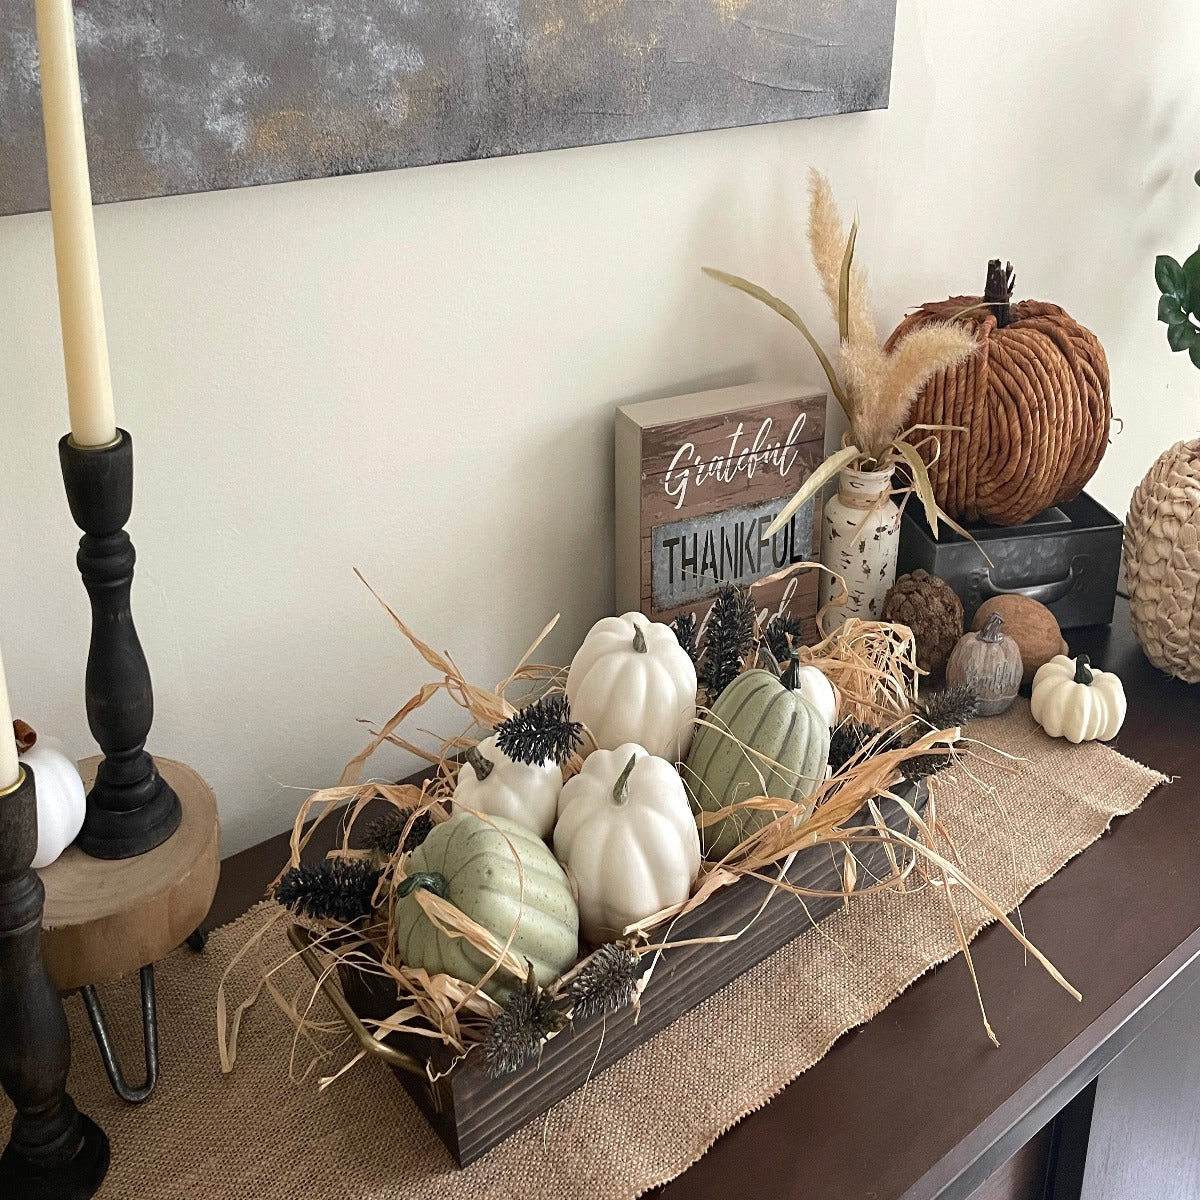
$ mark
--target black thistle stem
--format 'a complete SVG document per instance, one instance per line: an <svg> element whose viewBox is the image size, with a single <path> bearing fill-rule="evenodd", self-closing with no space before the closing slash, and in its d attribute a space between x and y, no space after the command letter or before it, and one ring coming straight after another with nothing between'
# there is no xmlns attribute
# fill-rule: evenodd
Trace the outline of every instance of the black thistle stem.
<svg viewBox="0 0 1200 1200"><path fill-rule="evenodd" d="M348 924L372 913L372 899L381 874L364 860L326 859L315 866L300 865L285 872L276 886L275 896L278 901L296 915L316 919L333 920Z"/></svg>
<svg viewBox="0 0 1200 1200"><path fill-rule="evenodd" d="M1015 284L1015 275L1011 262L1002 267L1000 259L989 260L983 303L991 308L996 318L997 327L1004 328L1012 323L1011 301Z"/></svg>
<svg viewBox="0 0 1200 1200"><path fill-rule="evenodd" d="M410 853L418 847L433 829L433 820L427 811L421 812L412 820L412 809L394 809L372 820L367 829L366 837L367 847L382 860L387 861L394 857L402 848L405 853ZM411 818L413 823L406 837L405 832Z"/></svg>
<svg viewBox="0 0 1200 1200"><path fill-rule="evenodd" d="M671 628L675 635L677 640L694 664L698 658L697 635L697 619L695 613L687 612L679 615L672 621Z"/></svg>
<svg viewBox="0 0 1200 1200"><path fill-rule="evenodd" d="M581 723L572 720L566 695L556 694L541 699L523 708L496 728L496 745L513 761L536 766L549 759L559 764L565 763L582 740L583 728Z"/></svg>
<svg viewBox="0 0 1200 1200"><path fill-rule="evenodd" d="M713 605L707 628L707 639L699 673L709 693L710 703L741 673L746 657L753 648L755 615L753 600L747 589L727 584L721 588Z"/></svg>

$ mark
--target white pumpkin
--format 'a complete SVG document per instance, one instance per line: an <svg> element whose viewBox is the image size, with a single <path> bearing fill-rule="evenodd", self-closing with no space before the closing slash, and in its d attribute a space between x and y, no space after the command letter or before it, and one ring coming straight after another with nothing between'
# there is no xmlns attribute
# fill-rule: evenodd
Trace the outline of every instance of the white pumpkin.
<svg viewBox="0 0 1200 1200"><path fill-rule="evenodd" d="M1120 678L1114 674L1091 668L1086 654L1074 659L1064 655L1056 655L1037 670L1032 683L1031 714L1049 736L1066 738L1074 743L1093 740L1107 741L1117 734L1126 715L1127 704Z"/></svg>
<svg viewBox="0 0 1200 1200"><path fill-rule="evenodd" d="M793 662L784 673L784 683L806 699L816 708L831 729L838 724L838 702L836 693L831 682L817 667Z"/></svg>
<svg viewBox="0 0 1200 1200"><path fill-rule="evenodd" d="M649 754L676 762L683 757L690 745L696 712L697 677L694 665L669 626L648 620L642 613L628 613L622 616L603 618L592 627L571 664L565 688L574 719L584 722L599 748L610 750L629 742L643 746Z"/></svg>
<svg viewBox="0 0 1200 1200"><path fill-rule="evenodd" d="M595 946L620 937L626 927L687 899L701 864L701 851L697 828L680 775L669 761L649 754L640 746L629 742L613 750L597 750L587 758L580 773L566 783L560 796L558 821L554 833L554 853L573 878L577 890L581 931Z"/></svg>
<svg viewBox="0 0 1200 1200"><path fill-rule="evenodd" d="M530 765L512 760L497 744L496 735L491 735L470 750L460 768L452 803L453 808L510 819L543 838L548 837L554 825L563 778L560 766L550 757L540 764Z"/></svg>
<svg viewBox="0 0 1200 1200"><path fill-rule="evenodd" d="M81 830L86 812L85 788L74 761L57 740L39 737L33 745L19 756L19 760L32 769L35 779L38 832L37 850L32 864L33 868L43 868L54 862L75 839Z"/></svg>

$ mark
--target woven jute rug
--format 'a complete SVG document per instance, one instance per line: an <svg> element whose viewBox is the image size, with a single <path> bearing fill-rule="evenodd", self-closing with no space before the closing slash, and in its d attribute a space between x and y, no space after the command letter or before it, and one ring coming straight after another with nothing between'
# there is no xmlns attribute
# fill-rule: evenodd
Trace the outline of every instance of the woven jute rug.
<svg viewBox="0 0 1200 1200"><path fill-rule="evenodd" d="M233 1074L220 1074L214 1024L215 992L226 965L268 914L261 907L214 934L203 956L183 949L158 968L163 1076L153 1099L140 1108L125 1107L108 1089L78 997L67 1001L75 1048L70 1087L81 1108L99 1121L113 1141L112 1169L102 1195L117 1200L442 1200L453 1196L485 1200L631 1197L686 1170L725 1131L818 1061L842 1033L872 1018L925 971L957 953L957 942L944 902L932 888L914 893L863 897L776 953L465 1170L458 1169L395 1078L377 1063L362 1062L321 1093L315 1079L340 1065L326 1061L306 1079L289 1080L293 1027L265 997L245 1017ZM973 724L969 734L1005 754L971 758L952 780L939 780L938 807L969 873L1009 910L1105 831L1113 817L1131 812L1164 777L1096 743L1077 747L1041 734L1022 700L1008 715ZM123 1054L134 1063L140 1050L135 979L105 990ZM238 967L228 984L234 1000L251 992L254 976ZM289 951L278 924L263 949L272 962ZM985 924L985 911L962 899L970 935ZM302 1074L312 1055L304 1044L295 1047L296 1075ZM280 983L301 988L306 977L299 966ZM663 1103L669 1096L687 1096L687 1105Z"/></svg>

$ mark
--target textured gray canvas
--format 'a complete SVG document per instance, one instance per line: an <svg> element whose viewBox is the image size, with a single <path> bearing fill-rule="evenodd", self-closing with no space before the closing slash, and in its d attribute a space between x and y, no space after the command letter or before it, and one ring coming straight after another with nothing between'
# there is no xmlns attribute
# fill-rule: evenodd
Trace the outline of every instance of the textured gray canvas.
<svg viewBox="0 0 1200 1200"><path fill-rule="evenodd" d="M95 199L101 202L486 157L883 107L887 106L896 0L76 0L76 21ZM0 214L33 210L47 206L32 0L0 0Z"/></svg>

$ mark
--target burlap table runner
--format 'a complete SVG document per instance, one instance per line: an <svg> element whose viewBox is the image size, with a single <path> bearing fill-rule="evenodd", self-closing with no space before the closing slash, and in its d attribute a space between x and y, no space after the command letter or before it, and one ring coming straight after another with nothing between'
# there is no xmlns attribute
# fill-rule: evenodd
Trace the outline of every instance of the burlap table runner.
<svg viewBox="0 0 1200 1200"><path fill-rule="evenodd" d="M163 1076L153 1100L138 1109L125 1106L108 1089L78 997L68 1000L75 1054L70 1086L81 1108L99 1121L113 1140L113 1165L102 1195L117 1200L441 1200L452 1196L486 1200L631 1197L686 1170L725 1131L816 1062L844 1032L874 1016L927 969L953 955L958 946L943 902L930 888L916 894L867 896L795 940L468 1168L460 1172L395 1078L376 1063L361 1063L326 1091L287 1079L293 1028L266 998L248 1014L242 1029L235 1072L219 1074L213 1000L222 970L265 916L260 908L214 934L203 956L182 949L158 969ZM976 723L969 733L1016 760L973 758L954 780L940 780L938 807L972 876L1009 909L1104 832L1113 817L1134 810L1164 777L1096 743L1078 747L1043 736L1022 700L1006 716ZM135 981L105 991L125 1056L138 1062ZM984 911L962 899L971 936L984 925ZM231 980L234 1000L250 992L249 969ZM282 956L288 949L280 926L265 953ZM303 1068L311 1056L300 1046L295 1061ZM663 1103L669 1096L688 1096L687 1105ZM776 1019L782 1005L792 1014L785 1024Z"/></svg>

